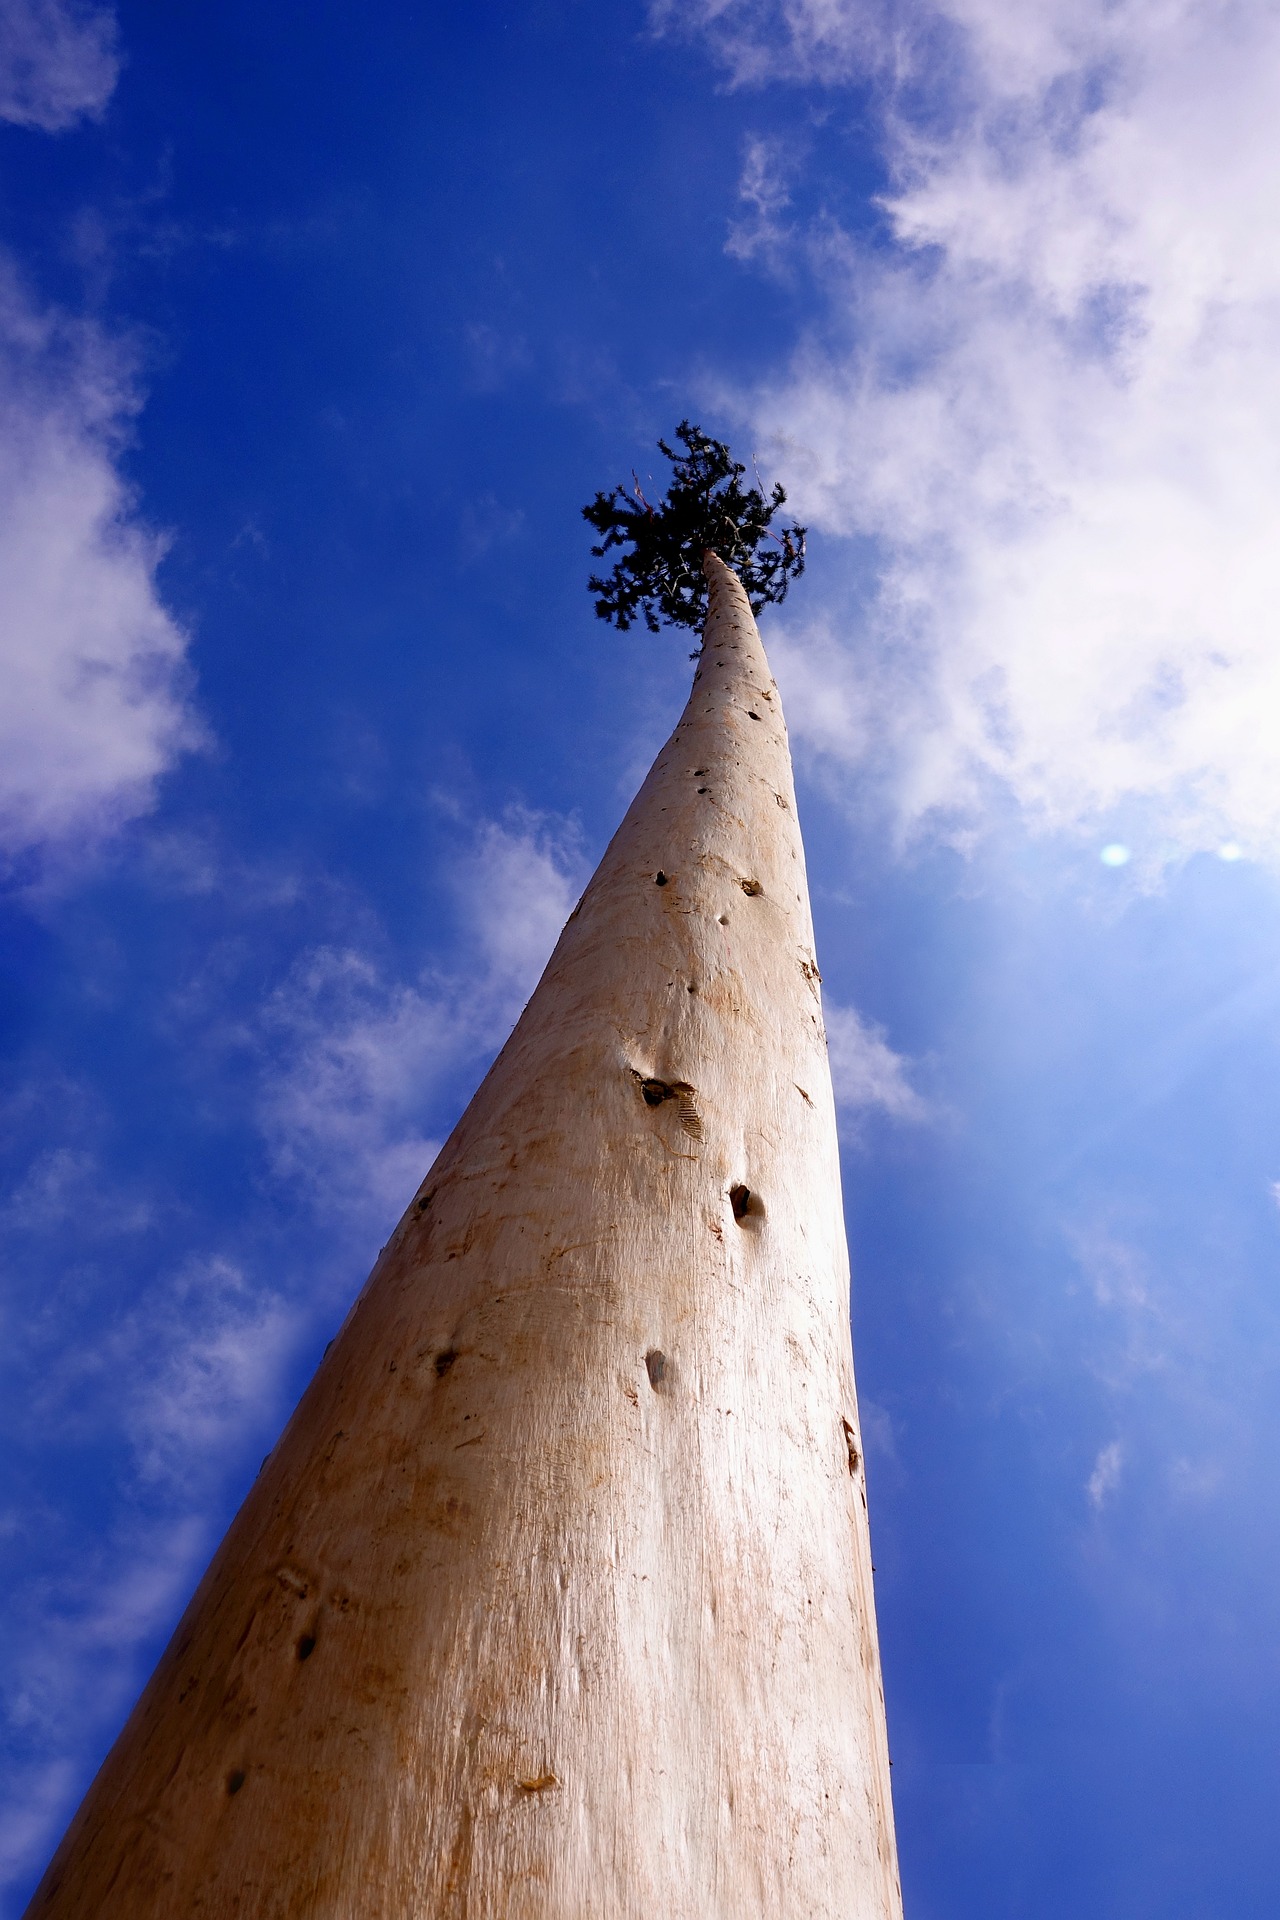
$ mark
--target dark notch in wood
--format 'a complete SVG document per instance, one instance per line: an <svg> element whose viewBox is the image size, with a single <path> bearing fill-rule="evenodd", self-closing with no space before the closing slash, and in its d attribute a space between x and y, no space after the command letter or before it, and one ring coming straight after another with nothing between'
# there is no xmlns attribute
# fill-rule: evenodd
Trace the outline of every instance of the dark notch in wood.
<svg viewBox="0 0 1280 1920"><path fill-rule="evenodd" d="M762 884L755 878L744 878L739 883L742 891L749 897L760 897L763 893Z"/></svg>
<svg viewBox="0 0 1280 1920"><path fill-rule="evenodd" d="M655 874L655 884L659 887L665 887L668 883L668 877L664 871L660 870Z"/></svg>
<svg viewBox="0 0 1280 1920"><path fill-rule="evenodd" d="M730 1190L729 1197L734 1219L741 1223L751 1217L762 1216L764 1211L759 1195L743 1183L737 1183Z"/></svg>
<svg viewBox="0 0 1280 1920"><path fill-rule="evenodd" d="M459 1357L456 1349L448 1348L437 1353L434 1362L434 1367L437 1377L442 1379L449 1371Z"/></svg>
<svg viewBox="0 0 1280 1920"><path fill-rule="evenodd" d="M860 1461L860 1456L854 1429L848 1420L842 1417L841 1423L846 1443L847 1452L848 1470L851 1476L856 1475Z"/></svg>
<svg viewBox="0 0 1280 1920"><path fill-rule="evenodd" d="M229 1772L226 1778L226 1792L229 1797L238 1793L245 1784L247 1776L243 1769L237 1768Z"/></svg>
<svg viewBox="0 0 1280 1920"><path fill-rule="evenodd" d="M692 1099L695 1090L690 1083L680 1082L667 1083L653 1076L644 1077L636 1074L642 1097L648 1107L657 1108L669 1100L677 1100L680 1124L691 1137L698 1140L703 1139L703 1125Z"/></svg>
<svg viewBox="0 0 1280 1920"><path fill-rule="evenodd" d="M645 1364L651 1388L656 1391L662 1386L666 1377L666 1358L662 1350L652 1349L645 1354Z"/></svg>

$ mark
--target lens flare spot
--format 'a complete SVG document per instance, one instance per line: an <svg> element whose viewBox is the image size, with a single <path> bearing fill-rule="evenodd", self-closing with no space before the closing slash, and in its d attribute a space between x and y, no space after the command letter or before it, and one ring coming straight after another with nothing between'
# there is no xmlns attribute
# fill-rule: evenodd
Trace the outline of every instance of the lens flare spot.
<svg viewBox="0 0 1280 1920"><path fill-rule="evenodd" d="M1118 868L1127 864L1132 857L1130 849L1122 843L1114 842L1102 847L1099 858L1106 867Z"/></svg>

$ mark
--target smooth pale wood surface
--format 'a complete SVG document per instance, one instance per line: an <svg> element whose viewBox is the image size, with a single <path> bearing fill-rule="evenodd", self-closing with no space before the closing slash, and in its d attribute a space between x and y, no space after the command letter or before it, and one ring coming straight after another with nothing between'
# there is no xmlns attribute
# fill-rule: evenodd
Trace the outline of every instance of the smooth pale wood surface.
<svg viewBox="0 0 1280 1920"><path fill-rule="evenodd" d="M738 578L711 555L712 608L689 704L569 921L532 1001L402 1221L226 1537L160 1665L84 1802L28 1911L42 1920L428 1920L695 1920L765 1915L894 1920L900 1913L850 1332L835 1120L790 759L778 694ZM736 1185L754 1197L740 1221L730 1199ZM645 1079L677 1088L650 1106Z"/></svg>

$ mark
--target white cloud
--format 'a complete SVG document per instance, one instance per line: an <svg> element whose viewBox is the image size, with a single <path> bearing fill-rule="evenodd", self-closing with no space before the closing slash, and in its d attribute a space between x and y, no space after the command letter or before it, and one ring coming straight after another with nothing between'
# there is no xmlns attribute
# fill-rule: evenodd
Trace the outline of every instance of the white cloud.
<svg viewBox="0 0 1280 1920"><path fill-rule="evenodd" d="M465 913L479 945L485 971L485 995L528 997L575 903L583 881L581 852L575 831L563 822L551 824L542 816L514 808L501 823L489 822L480 829L473 854L459 869L458 886Z"/></svg>
<svg viewBox="0 0 1280 1920"><path fill-rule="evenodd" d="M184 638L161 603L154 580L163 544L139 523L117 463L118 441L138 403L124 358L94 327L36 308L9 264L0 257L0 862L10 865L38 855L78 854L153 804L157 780L199 736L184 697Z"/></svg>
<svg viewBox="0 0 1280 1920"><path fill-rule="evenodd" d="M735 258L773 263L789 234L784 218L790 205L789 179L795 164L777 137L750 136L746 142L738 195L745 212L730 226L726 249Z"/></svg>
<svg viewBox="0 0 1280 1920"><path fill-rule="evenodd" d="M49 1148L38 1155L23 1177L0 1205L0 1225L28 1230L46 1231L61 1224L75 1201L83 1198L98 1170L94 1154L64 1144Z"/></svg>
<svg viewBox="0 0 1280 1920"><path fill-rule="evenodd" d="M1099 1451L1092 1471L1086 1484L1086 1492L1091 1505L1096 1509L1100 1509L1117 1488L1120 1480L1123 1463L1123 1449L1120 1442L1114 1440Z"/></svg>
<svg viewBox="0 0 1280 1920"><path fill-rule="evenodd" d="M784 373L752 394L721 397L774 443L800 515L835 533L871 537L879 562L856 653L864 709L842 739L830 720L819 744L850 766L881 742L904 820L972 823L1003 792L1048 830L1087 830L1120 805L1138 803L1160 834L1185 850L1236 841L1251 854L1280 858L1280 793L1271 741L1280 726L1280 653L1273 630L1280 597L1280 440L1280 258L1269 239L1280 181L1280 15L1231 0L1049 1L1023 9L970 0L876 14L828 0L776 7L705 5L696 13L740 78L766 78L750 47L782 47L775 71L814 78L873 77L895 184L885 203L896 244L876 250L823 224L805 242L831 303ZM818 628L820 644L851 648L849 611Z"/></svg>
<svg viewBox="0 0 1280 1920"><path fill-rule="evenodd" d="M781 686L790 731L823 758L837 764L862 760L873 751L878 720L878 688L848 645L847 639L832 619L820 614L805 622L793 620L785 627L774 627L769 634L769 656Z"/></svg>
<svg viewBox="0 0 1280 1920"><path fill-rule="evenodd" d="M1152 1312L1152 1294L1144 1256L1133 1244L1116 1236L1104 1226L1095 1225L1087 1228L1075 1227L1068 1236L1075 1255L1099 1306L1131 1313Z"/></svg>
<svg viewBox="0 0 1280 1920"><path fill-rule="evenodd" d="M260 1117L281 1173L308 1182L331 1207L386 1229L407 1203L440 1147L424 1123L446 1076L502 1041L534 985L572 908L581 875L581 856L574 830L515 809L502 822L483 823L455 874L455 889L474 957L467 974L433 975L410 982L391 978L365 953L324 947L305 955L273 997L265 1020L273 1061L264 1088Z"/></svg>
<svg viewBox="0 0 1280 1920"><path fill-rule="evenodd" d="M267 1013L268 1036L276 1058L267 1079L259 1116L279 1174L322 1191L330 1209L355 1207L388 1224L403 1209L440 1145L423 1133L417 1113L437 1084L442 1063L451 1057L456 1039L446 998L404 983L388 983L370 958L354 951L320 948L303 957L274 995Z"/></svg>
<svg viewBox="0 0 1280 1920"><path fill-rule="evenodd" d="M89 1566L77 1555L73 1572L36 1588L27 1619L14 1612L9 1623L3 1710L7 1742L14 1756L0 1776L0 1888L39 1865L72 1811L70 1801L83 1760L67 1753L82 1746L86 1722L98 1729L120 1716L139 1677L134 1669L139 1648L174 1614L177 1602L190 1587L209 1543L204 1523L193 1515L166 1516L163 1522L125 1532L102 1543Z"/></svg>
<svg viewBox="0 0 1280 1920"><path fill-rule="evenodd" d="M67 1818L87 1747L117 1723L138 1680L137 1658L175 1614L209 1548L215 1493L247 1432L274 1426L286 1368L308 1314L257 1285L235 1261L218 1256L194 1259L157 1282L142 1282L116 1249L111 1268L127 1306L106 1323L89 1309L83 1270L66 1298L54 1280L6 1328L6 1406L15 1427L57 1432L66 1462L101 1451L114 1461L111 1490L100 1489L101 1523L90 1549L56 1493L45 1509L32 1486L17 1480L18 1504L0 1519L0 1531L21 1538L29 1576L10 1608L0 1672L0 1718L5 1736L0 1775L0 1888L40 1863ZM80 1254L102 1226L95 1213L92 1229L77 1242Z"/></svg>
<svg viewBox="0 0 1280 1920"><path fill-rule="evenodd" d="M701 33L735 85L753 86L780 80L817 80L829 84L881 65L893 47L891 9L872 0L651 0L650 20L658 32Z"/></svg>
<svg viewBox="0 0 1280 1920"><path fill-rule="evenodd" d="M1112 1231L1106 1223L1076 1224L1067 1229L1066 1238L1099 1311L1097 1341L1090 1357L1090 1369L1101 1386L1123 1404L1149 1390L1153 1381L1185 1371L1187 1353L1195 1338L1188 1330L1187 1312L1166 1275L1152 1275L1147 1257L1139 1246Z"/></svg>
<svg viewBox="0 0 1280 1920"><path fill-rule="evenodd" d="M67 1798L74 1780L74 1761L59 1756L25 1769L21 1780L15 1783L15 1795L0 1812L0 1886L5 1886L46 1851L49 1835L65 1812Z"/></svg>
<svg viewBox="0 0 1280 1920"><path fill-rule="evenodd" d="M0 0L0 119L47 132L66 130L82 118L99 118L113 92L119 72L116 19L113 10L66 0Z"/></svg>
<svg viewBox="0 0 1280 1920"><path fill-rule="evenodd" d="M909 1082L907 1061L890 1047L882 1028L864 1021L853 1008L842 1008L824 999L824 1014L831 1070L837 1104L848 1112L881 1110L897 1120L918 1122L928 1118L929 1106Z"/></svg>
<svg viewBox="0 0 1280 1920"><path fill-rule="evenodd" d="M222 1458L229 1443L276 1398L286 1362L299 1336L303 1316L274 1294L253 1284L238 1264L220 1255L191 1260L160 1299L147 1302L145 1318L129 1322L123 1340L132 1357L128 1372L137 1382L127 1425L144 1481L168 1480L180 1487L190 1480L192 1457Z"/></svg>

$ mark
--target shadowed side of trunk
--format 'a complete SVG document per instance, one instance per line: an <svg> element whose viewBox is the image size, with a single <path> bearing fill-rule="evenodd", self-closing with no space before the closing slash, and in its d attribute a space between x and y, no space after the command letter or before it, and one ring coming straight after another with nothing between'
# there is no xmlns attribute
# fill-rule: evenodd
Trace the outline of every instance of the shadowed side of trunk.
<svg viewBox="0 0 1280 1920"><path fill-rule="evenodd" d="M28 1912L42 1920L338 1916L409 1920L427 1913L514 1920L769 1914L896 1920L899 1910L856 1402L834 1114L789 753L777 691L737 577L709 556L713 603L689 703L573 914L529 1006L405 1216L229 1532L144 1695L86 1798Z"/></svg>

